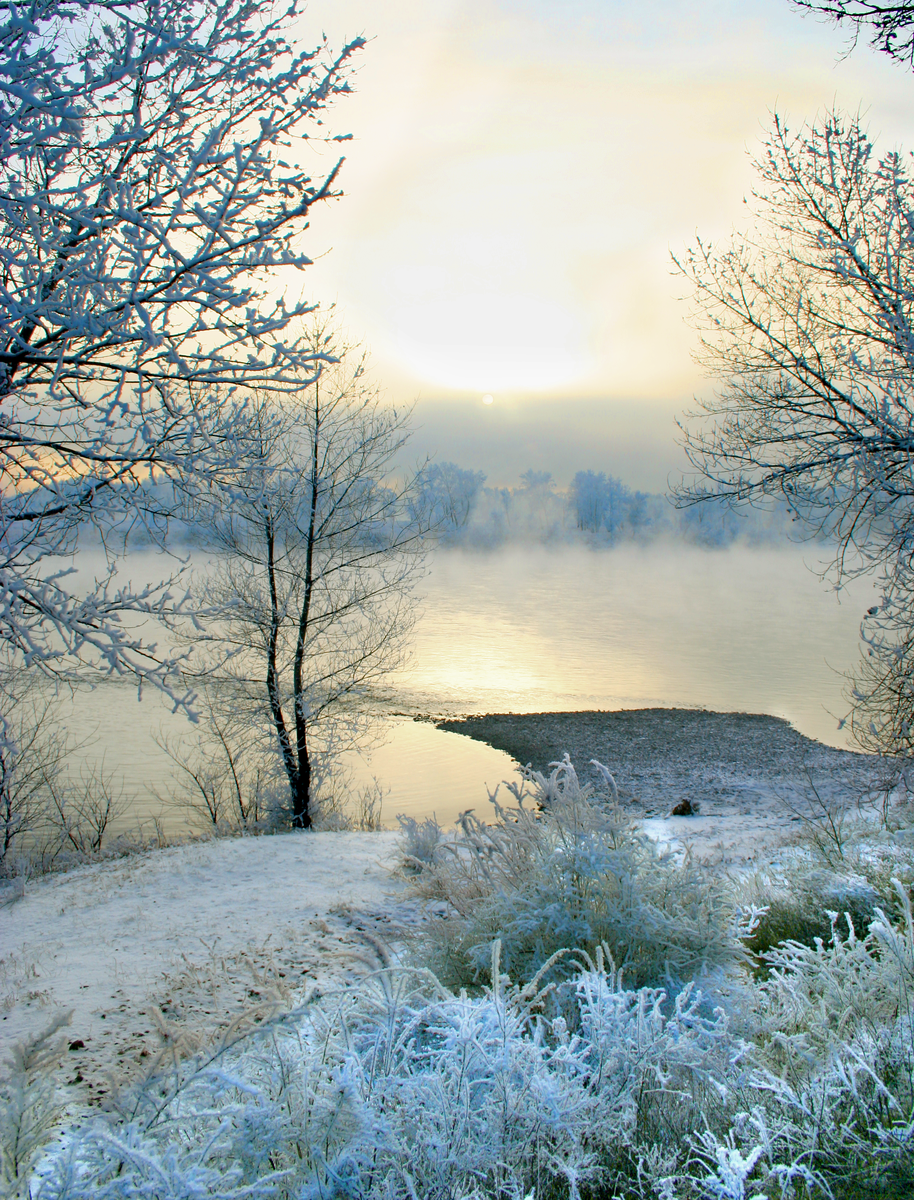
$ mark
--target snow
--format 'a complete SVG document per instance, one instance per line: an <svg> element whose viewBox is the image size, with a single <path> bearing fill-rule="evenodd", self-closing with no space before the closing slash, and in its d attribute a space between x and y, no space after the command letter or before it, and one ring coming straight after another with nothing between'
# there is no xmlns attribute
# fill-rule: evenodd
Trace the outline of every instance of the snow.
<svg viewBox="0 0 914 1200"><path fill-rule="evenodd" d="M396 950L423 919L421 905L394 873L397 833L303 833L197 842L104 862L28 882L21 897L0 908L0 1059L12 1043L45 1027L56 1013L72 1011L69 1041L82 1044L67 1055L65 1080L70 1098L76 1105L104 1103L111 1088L109 1071L123 1082L163 1048L162 1029L190 1038L215 1035L252 1006L294 1006L378 968L385 946ZM859 756L818 746L771 717L644 709L637 713L492 715L459 723L461 730L520 754L528 737L550 758L556 747L569 746L586 773L594 750L612 767L623 805L655 839L673 848L688 847L694 859L735 874L785 840L805 822L798 792L805 770L814 766L817 785L838 802L859 798L869 764ZM671 803L683 795L700 800L700 816L667 818ZM482 796L475 813L485 820L487 806Z"/></svg>
<svg viewBox="0 0 914 1200"><path fill-rule="evenodd" d="M371 938L395 944L406 924L418 920L417 904L406 897L404 883L391 876L396 834L385 833L304 833L192 843L84 867L29 883L22 898L0 910L0 1058L5 1058L10 1044L44 1027L55 1013L72 1010L68 1040L85 1044L67 1054L66 1079L73 1102L102 1103L111 1085L107 1074L115 1065L122 1077L157 1052L162 1044L154 1009L186 1035L205 1034L273 995L280 1002L301 1000L378 966Z"/></svg>

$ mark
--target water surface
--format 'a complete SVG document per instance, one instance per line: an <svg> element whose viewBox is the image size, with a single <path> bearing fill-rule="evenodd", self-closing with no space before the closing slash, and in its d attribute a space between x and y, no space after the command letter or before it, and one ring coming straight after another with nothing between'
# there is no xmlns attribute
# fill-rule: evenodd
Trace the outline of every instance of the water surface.
<svg viewBox="0 0 914 1200"><path fill-rule="evenodd" d="M787 718L803 733L834 746L847 744L838 722L848 712L846 675L858 660L859 622L875 595L871 581L855 580L839 593L813 573L823 552L814 547L704 549L653 544L594 551L575 548L511 551L491 555L441 552L432 561L410 664L392 682L404 699L433 711L552 711L626 707L705 707L716 710L766 713Z"/></svg>
<svg viewBox="0 0 914 1200"><path fill-rule="evenodd" d="M814 573L818 551L809 547L714 550L653 544L594 551L578 548L512 550L489 554L437 551L422 590L411 660L384 687L387 709L407 715L386 720L386 742L368 756L349 755L346 764L357 786L374 775L389 792L383 815L391 823L397 811L417 816L435 813L445 823L465 808L487 809L486 791L512 772L507 755L408 717L414 715L692 706L786 717L803 733L835 747L848 744L838 722L847 713L846 675L857 661L859 622L875 594L869 581L856 581L837 594ZM173 791L172 766L153 738L164 733L173 739L193 734L183 716L169 715L159 698L148 693L140 705L130 686L111 683L68 702L68 721L76 735L96 737L88 756L103 760L110 773L123 773L134 820L160 813L170 825L182 817L163 803ZM134 563L138 577L155 575L154 561Z"/></svg>

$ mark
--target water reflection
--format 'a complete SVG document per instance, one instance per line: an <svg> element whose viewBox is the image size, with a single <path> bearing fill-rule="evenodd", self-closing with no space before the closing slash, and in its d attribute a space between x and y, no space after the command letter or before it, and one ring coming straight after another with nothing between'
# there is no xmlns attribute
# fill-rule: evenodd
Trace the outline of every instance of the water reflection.
<svg viewBox="0 0 914 1200"><path fill-rule="evenodd" d="M837 747L846 744L837 720L847 711L845 674L857 661L859 620L875 594L870 580L855 580L839 597L807 567L816 561L815 548L704 550L653 545L643 549L627 545L608 551L510 552L492 556L446 553L436 556L428 583L412 661L394 682L397 689L433 711L550 711L601 708L668 706L759 712L786 717L807 735Z"/></svg>
<svg viewBox="0 0 914 1200"><path fill-rule="evenodd" d="M439 551L432 560L410 663L389 682L388 711L453 714L492 711L548 711L667 706L701 706L722 711L751 711L786 717L803 733L837 747L846 744L837 719L846 712L844 673L856 663L860 617L874 596L870 582L856 581L839 598L807 568L817 555L810 548L704 550L653 545L594 552L570 548L549 552L538 549L486 555ZM464 808L486 809L485 785L493 786L510 772L508 756L423 723L403 719L388 723L388 742L368 756L348 758L356 786L375 775L390 792L384 815L436 813L446 823ZM77 737L97 729L97 741L87 756L104 759L107 769L124 773L134 821L162 814L170 824L176 815L147 792L150 786L166 799L172 790L172 766L152 738L162 729L170 738L190 732L186 721L149 694L137 705L133 689L115 683L80 695L67 709L67 720Z"/></svg>
<svg viewBox="0 0 914 1200"><path fill-rule="evenodd" d="M445 732L424 721L402 720L387 722L386 740L374 751L368 761L355 754L347 758L355 780L360 783L370 776L377 779L383 788L390 789L383 802L382 819L385 824L395 825L395 815L400 814L420 819L433 814L441 825L451 825L462 811L472 809L485 820L493 812L487 796L505 779L516 779L515 764L507 754L457 734Z"/></svg>

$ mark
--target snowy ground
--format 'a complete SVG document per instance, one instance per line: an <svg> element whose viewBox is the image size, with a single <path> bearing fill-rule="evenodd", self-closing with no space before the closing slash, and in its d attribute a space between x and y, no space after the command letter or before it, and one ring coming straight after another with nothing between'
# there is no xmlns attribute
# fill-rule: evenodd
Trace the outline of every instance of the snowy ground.
<svg viewBox="0 0 914 1200"><path fill-rule="evenodd" d="M162 1026L187 1039L214 1033L251 1008L293 1005L379 966L377 944L397 947L423 916L392 872L397 834L385 833L313 833L193 843L90 866L28 882L22 897L0 907L0 1059L12 1042L37 1032L59 1011L72 1011L65 1079L74 1104L104 1104L115 1077L122 1081L147 1066L163 1048ZM637 713L587 713L481 717L446 724L543 768L567 749L586 779L591 758L599 758L616 773L622 800L658 840L690 845L696 857L736 872L816 817L812 780L821 796L852 806L872 782L872 764L862 757L820 746L773 718L672 710L642 710ZM701 816L670 818L665 814L682 797L700 802ZM485 799L475 811L487 817Z"/></svg>
<svg viewBox="0 0 914 1200"><path fill-rule="evenodd" d="M212 1033L252 1006L294 1003L380 965L371 938L396 945L403 927L418 920L416 905L405 898L403 885L390 875L396 836L391 833L308 833L189 844L81 868L30 882L21 898L0 909L0 1060L11 1043L43 1028L55 1013L72 1010L65 1078L74 1103L104 1104L115 1071L121 1081L147 1064L162 1049L161 1018L175 1033L192 1038Z"/></svg>

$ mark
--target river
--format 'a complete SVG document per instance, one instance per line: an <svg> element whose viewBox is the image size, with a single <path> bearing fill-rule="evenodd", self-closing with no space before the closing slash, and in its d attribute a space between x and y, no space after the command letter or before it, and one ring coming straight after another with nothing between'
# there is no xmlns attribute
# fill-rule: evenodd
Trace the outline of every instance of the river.
<svg viewBox="0 0 914 1200"><path fill-rule="evenodd" d="M520 549L488 554L439 549L432 557L422 591L411 662L388 681L390 710L403 714L522 712L652 707L704 707L712 710L766 713L787 718L804 734L836 747L848 744L838 722L847 710L845 674L857 660L860 617L875 595L870 581L856 580L838 594L814 573L824 552L814 545L714 550L656 543L647 547ZM383 722L384 742L369 755L349 755L346 765L357 787L374 775L387 792L383 817L391 824L397 812L419 817L434 812L445 823L466 807L487 808L486 791L513 770L507 755L401 715ZM171 764L156 744L155 736L186 737L190 726L147 693L140 705L127 684L106 684L66 702L67 722L75 736L95 739L82 754L123 779L134 823L159 813L170 826L184 818L162 802L172 793ZM149 563L138 574L156 573Z"/></svg>

